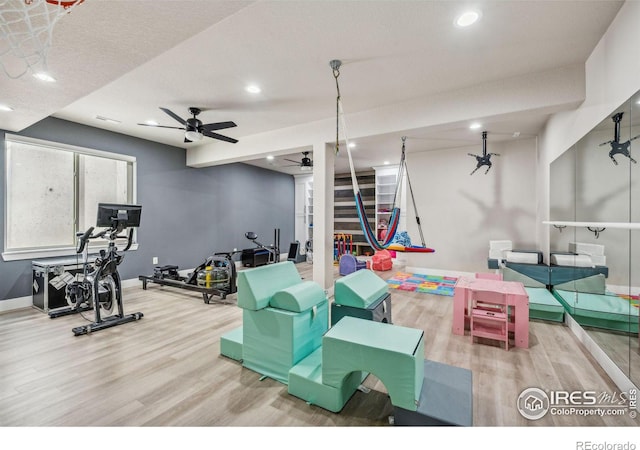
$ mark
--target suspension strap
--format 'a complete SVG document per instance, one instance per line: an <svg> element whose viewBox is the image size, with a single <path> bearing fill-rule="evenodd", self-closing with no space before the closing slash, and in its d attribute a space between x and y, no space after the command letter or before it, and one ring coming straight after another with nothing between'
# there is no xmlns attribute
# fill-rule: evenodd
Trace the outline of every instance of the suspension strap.
<svg viewBox="0 0 640 450"><path fill-rule="evenodd" d="M412 201L415 214L422 245L422 247L426 247L425 243L419 215L418 212L410 180L409 173L405 160L405 143L406 137L403 137L402 156L402 162L406 176Z"/></svg>
<svg viewBox="0 0 640 450"><path fill-rule="evenodd" d="M333 73L335 79L337 95L336 100L336 137L335 146L336 144L335 152L336 156L339 152L339 128L340 106L341 98L339 85L338 80L339 74L340 76L339 68L342 63L338 60L332 60L330 63Z"/></svg>

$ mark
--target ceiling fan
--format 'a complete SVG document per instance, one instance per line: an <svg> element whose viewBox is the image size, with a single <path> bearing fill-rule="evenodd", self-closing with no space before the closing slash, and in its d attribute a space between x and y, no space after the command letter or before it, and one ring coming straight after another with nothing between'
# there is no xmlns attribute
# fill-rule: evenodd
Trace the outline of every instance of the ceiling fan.
<svg viewBox="0 0 640 450"><path fill-rule="evenodd" d="M231 121L204 124L196 117L201 113L201 109L194 107L189 107L189 112L193 117L185 120L167 108L159 107L162 111L183 125L183 127L176 127L159 125L144 123L140 123L137 125L185 130L185 143L202 140L204 136L236 144L238 140L213 132L219 130L238 126Z"/></svg>
<svg viewBox="0 0 640 450"><path fill-rule="evenodd" d="M290 165L285 167L299 166L302 171L311 171L313 167L313 161L307 155L311 152L306 151L301 153L304 155L301 161L297 161L285 158L283 158L287 161L295 163L294 165Z"/></svg>

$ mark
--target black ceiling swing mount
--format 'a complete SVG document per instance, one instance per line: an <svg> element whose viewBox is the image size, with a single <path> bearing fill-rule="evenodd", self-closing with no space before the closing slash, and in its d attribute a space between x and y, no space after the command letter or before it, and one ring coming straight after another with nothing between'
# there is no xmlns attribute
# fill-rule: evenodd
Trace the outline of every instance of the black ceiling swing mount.
<svg viewBox="0 0 640 450"><path fill-rule="evenodd" d="M487 153L486 141L487 135L487 131L483 131L482 134L483 147L483 151L482 155L477 155L468 153L468 155L476 158L477 164L475 168L470 175L473 175L479 168L483 166L487 166L485 173L486 175L492 166L491 155L500 156L499 154L495 153Z"/></svg>
<svg viewBox="0 0 640 450"><path fill-rule="evenodd" d="M615 126L614 133L614 139L600 144L600 146L610 144L611 148L609 155L610 158L615 165L618 165L618 163L613 155L620 154L627 157L633 163L638 163L635 159L631 157L630 152L630 142L634 140L640 136L640 135L634 137L625 142L620 143L620 125L624 112L619 112L611 117L614 122Z"/></svg>
<svg viewBox="0 0 640 450"><path fill-rule="evenodd" d="M234 127L238 126L234 122L230 121L204 124L197 117L201 112L201 108L189 107L189 113L193 116L185 120L167 108L159 107L162 111L183 125L182 127L177 127L140 123L137 125L165 128L185 130L185 137L184 142L188 143L201 140L204 136L231 143L237 143L238 140L213 132L215 131Z"/></svg>

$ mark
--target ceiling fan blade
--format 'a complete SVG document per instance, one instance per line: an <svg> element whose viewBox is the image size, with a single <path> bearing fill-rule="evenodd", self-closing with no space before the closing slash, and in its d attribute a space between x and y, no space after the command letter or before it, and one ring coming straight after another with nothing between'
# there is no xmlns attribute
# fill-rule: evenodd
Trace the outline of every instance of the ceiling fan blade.
<svg viewBox="0 0 640 450"><path fill-rule="evenodd" d="M202 129L208 131L213 131L218 130L235 127L237 126L234 122L230 121L226 121L228 122L222 122L206 124L202 125Z"/></svg>
<svg viewBox="0 0 640 450"><path fill-rule="evenodd" d="M292 162L298 164L296 165L301 165L301 162L293 160L288 159L286 158L282 158L286 161Z"/></svg>
<svg viewBox="0 0 640 450"><path fill-rule="evenodd" d="M186 129L182 127L175 127L158 125L154 125L143 123L138 123L138 125L145 126L161 128L177 129L184 130Z"/></svg>
<svg viewBox="0 0 640 450"><path fill-rule="evenodd" d="M216 139L232 143L236 143L239 141L235 139L205 130L202 130L202 134L205 136Z"/></svg>
<svg viewBox="0 0 640 450"><path fill-rule="evenodd" d="M179 116L168 109L160 107L160 109L180 123L186 126L186 121Z"/></svg>

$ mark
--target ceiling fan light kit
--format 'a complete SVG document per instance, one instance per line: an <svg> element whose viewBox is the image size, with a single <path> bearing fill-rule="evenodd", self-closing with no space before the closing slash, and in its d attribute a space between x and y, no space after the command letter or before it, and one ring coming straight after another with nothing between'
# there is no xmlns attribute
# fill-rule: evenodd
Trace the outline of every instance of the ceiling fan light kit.
<svg viewBox="0 0 640 450"><path fill-rule="evenodd" d="M199 131L193 130L187 130L185 133L185 139L189 140L190 141L199 141L203 139L203 135L198 132Z"/></svg>
<svg viewBox="0 0 640 450"><path fill-rule="evenodd" d="M161 110L184 126L182 127L165 126L151 123L140 123L137 125L164 128L185 130L184 138L184 142L188 143L202 140L204 136L231 143L237 143L238 140L213 132L219 130L238 126L234 122L230 121L205 124L196 117L201 113L201 109L194 107L189 107L189 112L193 116L185 120L167 108L160 107Z"/></svg>

